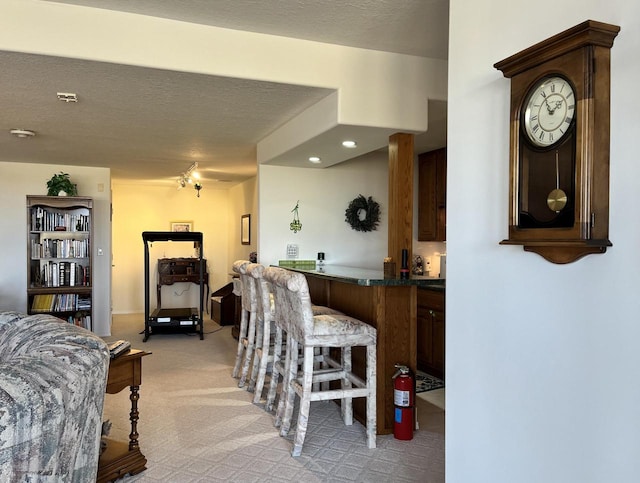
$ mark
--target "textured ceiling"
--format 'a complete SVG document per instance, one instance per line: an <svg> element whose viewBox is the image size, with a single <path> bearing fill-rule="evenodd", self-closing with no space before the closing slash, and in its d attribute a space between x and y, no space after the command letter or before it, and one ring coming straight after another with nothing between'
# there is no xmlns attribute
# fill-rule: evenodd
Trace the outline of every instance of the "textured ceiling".
<svg viewBox="0 0 640 483"><path fill-rule="evenodd" d="M447 59L448 49L448 0L182 0L48 0L53 2L88 6L221 27L369 49L427 57Z"/></svg>
<svg viewBox="0 0 640 483"><path fill-rule="evenodd" d="M0 132L14 128L31 129L39 134L33 139L17 139L6 134L0 135L0 161L9 161L111 167L113 179L171 183L196 160L205 179L236 182L256 174L256 143L291 119L330 94L331 90L325 89L129 66L84 60L0 51ZM68 0L61 3L108 9L195 23L398 53L447 59L448 0L374 0L321 2L316 0L194 0L178 2L171 0ZM430 102L430 138L424 138L425 146L442 145L446 135L446 102ZM54 92L78 92L79 103L64 103L57 100Z"/></svg>
<svg viewBox="0 0 640 483"><path fill-rule="evenodd" d="M0 149L5 159L39 163L44 159L51 164L110 166L115 179L173 179L195 160L200 162L202 174L208 179L237 181L255 175L256 143L278 126L327 95L329 90L227 78L63 58L5 52L0 52L0 65L12 67L0 69L0 85L12 87L0 89L0 118L5 126L34 130L38 135L32 139L18 139L7 135L0 138ZM58 101L56 95L63 88L64 92L79 92L77 104Z"/></svg>

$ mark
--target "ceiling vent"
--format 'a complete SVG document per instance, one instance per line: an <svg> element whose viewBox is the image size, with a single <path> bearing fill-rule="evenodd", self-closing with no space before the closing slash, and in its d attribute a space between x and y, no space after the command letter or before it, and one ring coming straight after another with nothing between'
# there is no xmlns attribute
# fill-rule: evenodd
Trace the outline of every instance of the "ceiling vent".
<svg viewBox="0 0 640 483"><path fill-rule="evenodd" d="M74 93L66 93L58 92L57 95L58 100L69 103L70 102L78 102L77 95Z"/></svg>

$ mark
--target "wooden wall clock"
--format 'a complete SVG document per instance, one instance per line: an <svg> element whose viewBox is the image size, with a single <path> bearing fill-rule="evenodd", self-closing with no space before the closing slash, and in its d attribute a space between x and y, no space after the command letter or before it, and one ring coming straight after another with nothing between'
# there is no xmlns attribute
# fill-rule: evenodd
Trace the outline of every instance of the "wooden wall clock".
<svg viewBox="0 0 640 483"><path fill-rule="evenodd" d="M610 50L621 27L589 20L496 63L495 67L511 80L510 125L510 188L509 237L500 244L523 245L524 250L537 253L553 263L569 263L589 254L604 253L611 244L608 238L609 208Z"/></svg>

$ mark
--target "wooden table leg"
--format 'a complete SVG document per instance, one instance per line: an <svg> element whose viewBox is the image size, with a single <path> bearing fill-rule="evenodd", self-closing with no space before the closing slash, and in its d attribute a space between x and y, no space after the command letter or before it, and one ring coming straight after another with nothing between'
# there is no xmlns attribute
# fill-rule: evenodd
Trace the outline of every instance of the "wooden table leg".
<svg viewBox="0 0 640 483"><path fill-rule="evenodd" d="M138 403L139 397L139 386L130 386L131 394L130 393L131 407L130 417L131 425L131 432L129 436L130 439L129 444L129 449L131 450L139 448L138 439L139 435L137 431L137 423L139 419Z"/></svg>
<svg viewBox="0 0 640 483"><path fill-rule="evenodd" d="M138 403L140 396L139 389L142 381L141 374L141 358L151 353L134 349L111 361L106 390L107 394L115 394L129 386L131 406L130 414L131 430L128 441L107 440L106 450L100 455L96 483L106 483L121 478L127 474L134 475L146 469L146 459L140 451L138 439L139 435L137 427L139 418Z"/></svg>

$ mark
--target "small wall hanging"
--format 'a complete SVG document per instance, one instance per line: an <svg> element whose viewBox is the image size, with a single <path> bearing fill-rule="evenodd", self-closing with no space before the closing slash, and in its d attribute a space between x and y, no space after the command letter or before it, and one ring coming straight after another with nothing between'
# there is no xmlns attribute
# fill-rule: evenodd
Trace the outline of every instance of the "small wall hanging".
<svg viewBox="0 0 640 483"><path fill-rule="evenodd" d="M367 199L362 195L360 195L350 202L345 212L345 221L355 230L365 232L376 230L380 217L380 208L378 203L373 200L370 195Z"/></svg>
<svg viewBox="0 0 640 483"><path fill-rule="evenodd" d="M296 205L292 211L294 214L293 220L290 224L290 230L291 230L295 233L296 233L302 229L302 225L299 219L299 215L298 211L299 207L299 201L297 201Z"/></svg>

